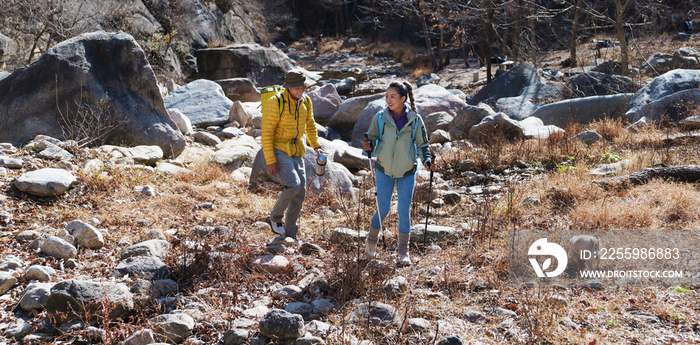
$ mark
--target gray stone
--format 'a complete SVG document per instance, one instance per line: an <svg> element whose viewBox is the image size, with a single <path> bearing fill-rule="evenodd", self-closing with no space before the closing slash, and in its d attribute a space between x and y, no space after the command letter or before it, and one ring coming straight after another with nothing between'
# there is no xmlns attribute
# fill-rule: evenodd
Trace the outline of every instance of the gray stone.
<svg viewBox="0 0 700 345"><path fill-rule="evenodd" d="M390 305L379 302L372 302L372 304L363 303L358 306L349 317L351 322L356 323L365 323L369 320L370 324L381 327L394 326L400 325L401 317L398 312L397 309Z"/></svg>
<svg viewBox="0 0 700 345"><path fill-rule="evenodd" d="M0 272L0 295L2 295L9 291L17 282L17 278L8 273L2 272Z"/></svg>
<svg viewBox="0 0 700 345"><path fill-rule="evenodd" d="M17 241L22 243L31 241L37 238L41 235L40 233L34 230L27 230L20 233L15 237Z"/></svg>
<svg viewBox="0 0 700 345"><path fill-rule="evenodd" d="M253 43L230 45L226 47L201 49L197 50L197 65L198 77L203 79L216 80L247 77L257 86L283 85L285 73L295 68L294 62L275 46L268 47Z"/></svg>
<svg viewBox="0 0 700 345"><path fill-rule="evenodd" d="M572 330L578 330L580 327L580 325L579 325L574 322L568 317L562 317L559 323L564 326Z"/></svg>
<svg viewBox="0 0 700 345"><path fill-rule="evenodd" d="M336 130L344 141L350 141L354 127L361 117L365 108L371 103L377 102L378 106L374 106L375 112L379 110L383 101L384 95L382 94L375 95L372 95L350 98L344 101L330 120L328 121L327 126Z"/></svg>
<svg viewBox="0 0 700 345"><path fill-rule="evenodd" d="M644 116L649 120L657 120L653 117L649 117L643 109L664 98L678 92L697 89L700 82L700 70L685 70L680 69L673 70L655 78L652 82L646 85L636 92L629 102L629 107L625 115L634 122ZM658 118L662 114L653 114Z"/></svg>
<svg viewBox="0 0 700 345"><path fill-rule="evenodd" d="M305 336L298 338L294 341L293 345L308 345L321 344L325 344L325 341L321 338L313 336Z"/></svg>
<svg viewBox="0 0 700 345"><path fill-rule="evenodd" d="M353 77L349 77L341 80L335 79L331 79L323 81L319 81L318 85L322 87L329 85L333 85L336 90L338 94L347 95L352 94L358 81Z"/></svg>
<svg viewBox="0 0 700 345"><path fill-rule="evenodd" d="M316 336L323 337L329 336L332 328L332 326L328 323L316 320L311 320L305 327L306 331Z"/></svg>
<svg viewBox="0 0 700 345"><path fill-rule="evenodd" d="M114 270L115 275L119 276L130 275L128 276L149 277L155 279L162 279L168 275L168 269L165 263L156 257L150 256L136 256L134 257L130 257L120 262Z"/></svg>
<svg viewBox="0 0 700 345"><path fill-rule="evenodd" d="M24 278L26 280L36 280L44 282L51 281L53 276L57 273L55 271L52 267L46 266L33 265L29 267L25 273Z"/></svg>
<svg viewBox="0 0 700 345"><path fill-rule="evenodd" d="M684 119L687 115L689 109L700 107L700 89L696 89L679 91L666 96L652 102L642 107L634 113L627 113L631 120L635 122L642 118L658 123L670 121L678 121Z"/></svg>
<svg viewBox="0 0 700 345"><path fill-rule="evenodd" d="M603 139L602 135L601 135L594 130L584 132L580 133L575 137L578 139L585 143L585 144L590 145L598 141Z"/></svg>
<svg viewBox="0 0 700 345"><path fill-rule="evenodd" d="M132 295L126 285L118 283L85 281L75 280L71 279L62 281L57 283L52 287L50 295L46 303L46 309L48 313L58 319L59 322L64 321L75 321L86 314L98 314L102 315L107 314L106 316L113 320L126 316L134 310L134 304ZM103 310L105 303L111 307L107 310Z"/></svg>
<svg viewBox="0 0 700 345"><path fill-rule="evenodd" d="M173 108L169 108L171 109L167 109L167 113L169 114L170 118L176 125L178 130L184 135L191 135L193 132L193 128L191 122L188 117L183 114L180 110Z"/></svg>
<svg viewBox="0 0 700 345"><path fill-rule="evenodd" d="M314 314L325 315L329 314L335 307L335 306L330 300L326 299L316 299L318 300L314 300L311 304L312 308Z"/></svg>
<svg viewBox="0 0 700 345"><path fill-rule="evenodd" d="M369 168L369 159L366 154L362 149L349 146L344 142L338 140L331 142L336 145L336 149L332 156L333 157L332 161L336 163L340 164L349 169L358 170Z"/></svg>
<svg viewBox="0 0 700 345"><path fill-rule="evenodd" d="M299 300L303 295L303 290L296 286L292 285L288 285L273 291L271 294L272 297L278 299L286 298L287 299Z"/></svg>
<svg viewBox="0 0 700 345"><path fill-rule="evenodd" d="M587 289L600 290L604 290L605 286L599 281L594 279L581 283L580 287Z"/></svg>
<svg viewBox="0 0 700 345"><path fill-rule="evenodd" d="M234 122L234 121L238 123L238 127L245 127L250 122L251 118L243 106L240 101L235 101L231 107L229 113L229 121Z"/></svg>
<svg viewBox="0 0 700 345"><path fill-rule="evenodd" d="M96 228L92 225L88 223L84 222L80 220L74 220L67 225L66 229L75 239L79 245L91 249L98 249L104 247L104 239L102 233Z"/></svg>
<svg viewBox="0 0 700 345"><path fill-rule="evenodd" d="M422 333L431 331L432 327L431 322L423 318L409 318L408 321L408 325L407 330L418 333Z"/></svg>
<svg viewBox="0 0 700 345"><path fill-rule="evenodd" d="M431 134L430 135L430 142L431 144L436 143L443 144L451 141L451 138L449 133L443 130L438 129Z"/></svg>
<svg viewBox="0 0 700 345"><path fill-rule="evenodd" d="M4 334L5 337L18 339L23 338L31 333L33 329L33 325L29 323L25 322L21 319L18 319L15 323L11 324L6 330Z"/></svg>
<svg viewBox="0 0 700 345"><path fill-rule="evenodd" d="M207 132L203 132L199 131L199 132L194 132L193 137L195 141L203 144L211 146L215 146L221 143L221 140L215 135Z"/></svg>
<svg viewBox="0 0 700 345"><path fill-rule="evenodd" d="M308 316L312 313L313 309L313 308L310 304L302 302L291 302L285 306L284 310L289 313L294 314L298 314L304 316Z"/></svg>
<svg viewBox="0 0 700 345"><path fill-rule="evenodd" d="M7 57L12 57L16 55L19 51L19 47L17 43L12 39L0 33L0 58Z"/></svg>
<svg viewBox="0 0 700 345"><path fill-rule="evenodd" d="M215 80L215 82L221 86L224 93L230 100L234 102L238 101L243 102L261 102L261 94L250 79L246 78L230 78L226 79ZM245 126L242 122L241 126Z"/></svg>
<svg viewBox="0 0 700 345"><path fill-rule="evenodd" d="M76 247L64 240L58 237L54 236L50 236L42 241L40 247L42 253L56 258L60 260L73 258L77 255L77 251Z"/></svg>
<svg viewBox="0 0 700 345"><path fill-rule="evenodd" d="M439 341L436 345L462 345L463 341L460 335L451 335Z"/></svg>
<svg viewBox="0 0 700 345"><path fill-rule="evenodd" d="M176 314L162 314L150 319L156 339L164 342L180 344L191 335L195 325L195 320L187 314L178 313Z"/></svg>
<svg viewBox="0 0 700 345"><path fill-rule="evenodd" d="M482 313L478 311L472 310L465 312L464 318L468 321L473 323L484 322L487 320L486 316Z"/></svg>
<svg viewBox="0 0 700 345"><path fill-rule="evenodd" d="M155 165L156 163L164 157L164 152L159 146L153 145L141 145L133 147L121 149L121 152L133 159L134 164L141 165L141 164L149 166Z"/></svg>
<svg viewBox="0 0 700 345"><path fill-rule="evenodd" d="M672 63L675 68L682 69L696 69L700 68L700 52L692 48L688 47L682 47L674 53L672 59Z"/></svg>
<svg viewBox="0 0 700 345"><path fill-rule="evenodd" d="M50 160L60 161L61 160L71 160L74 156L69 152L56 145L50 144L48 147L37 154L38 157L43 159Z"/></svg>
<svg viewBox="0 0 700 345"><path fill-rule="evenodd" d="M418 87L420 87L429 84L436 84L440 81L440 77L436 74L434 73L430 73L420 77L416 82Z"/></svg>
<svg viewBox="0 0 700 345"><path fill-rule="evenodd" d="M157 195L157 194L153 186L148 185L146 186L138 186L134 187L134 192L146 197L152 197Z"/></svg>
<svg viewBox="0 0 700 345"><path fill-rule="evenodd" d="M368 234L367 232L362 230L358 231L352 229L344 228L337 228L333 230L330 236L330 242L338 244L341 243L350 243L361 242L365 240Z"/></svg>
<svg viewBox="0 0 700 345"><path fill-rule="evenodd" d="M275 256L269 255L264 255L257 258L253 261L253 266L268 272L274 274L278 273L283 270L286 269L289 264L289 260L282 256L276 255Z"/></svg>
<svg viewBox="0 0 700 345"><path fill-rule="evenodd" d="M4 259L0 261L0 271L9 271L16 270L22 267L23 265L23 261L19 258L13 255L9 255L4 258Z"/></svg>
<svg viewBox="0 0 700 345"><path fill-rule="evenodd" d="M4 157L0 156L0 167L5 167L11 169L22 169L24 166L24 161L21 159L6 157Z"/></svg>
<svg viewBox="0 0 700 345"><path fill-rule="evenodd" d="M273 309L259 322L259 333L267 337L285 339L293 339L301 337L305 334L303 316L296 314L292 314L280 309Z"/></svg>
<svg viewBox="0 0 700 345"><path fill-rule="evenodd" d="M477 92L468 103L471 105L475 105L488 99L498 99L506 97L512 97L519 96L524 87L536 84L543 84L534 64L530 63L521 63L508 70L505 74L497 78Z"/></svg>
<svg viewBox="0 0 700 345"><path fill-rule="evenodd" d="M133 37L123 32L113 33L98 31L83 34L61 42L51 48L34 63L13 73L0 81L0 89L7 91L0 94L0 123L4 123L0 138L0 142L10 142L17 146L24 145L38 135L42 134L58 138L63 136L66 126L79 123L90 111L78 112L76 104L81 104L84 108L100 114L102 123L97 133L86 133L95 139L99 132L111 129L104 138L105 143L119 142L130 146L143 145L158 145L169 156L176 156L185 148L185 140L166 112L153 71L143 51ZM61 111L69 120L63 121L56 104L63 105ZM74 140L85 139L78 135Z"/></svg>
<svg viewBox="0 0 700 345"><path fill-rule="evenodd" d="M249 335L249 331L244 329L237 328L233 328L225 332L223 338L223 345L242 345L247 343Z"/></svg>
<svg viewBox="0 0 700 345"><path fill-rule="evenodd" d="M222 165L230 169L236 169L244 167L253 167L257 153L261 150L261 145L257 143L253 137L244 134L243 136L224 141L216 146L217 151L211 156L211 161L216 164Z"/></svg>
<svg viewBox="0 0 700 345"><path fill-rule="evenodd" d="M338 110L342 102L341 98L333 84L328 84L308 93L307 94L311 100L314 114L314 120L321 125L326 125Z"/></svg>
<svg viewBox="0 0 700 345"><path fill-rule="evenodd" d="M585 97L632 93L636 90L636 86L630 77L594 72L588 72L574 76L569 79L569 87L572 91L575 97Z"/></svg>
<svg viewBox="0 0 700 345"><path fill-rule="evenodd" d="M15 182L15 186L21 191L29 194L41 196L56 196L65 193L77 179L69 172L62 169L46 168L26 173L19 177Z"/></svg>
<svg viewBox="0 0 700 345"><path fill-rule="evenodd" d="M396 298L400 296L408 290L408 282L406 278L399 276L385 281L383 284L383 288L387 295L392 298Z"/></svg>
<svg viewBox="0 0 700 345"><path fill-rule="evenodd" d="M595 176L601 177L605 176L618 174L622 172L624 168L630 162L623 160L618 162L606 164L601 164L596 166L590 173L590 175Z"/></svg>
<svg viewBox="0 0 700 345"><path fill-rule="evenodd" d="M647 60L640 68L643 72L648 74L653 75L663 74L675 68L673 62L673 55L665 53L656 53L647 59Z"/></svg>
<svg viewBox="0 0 700 345"><path fill-rule="evenodd" d="M517 314L514 312L510 310L499 307L495 307L491 312L494 316L499 317L503 317L505 316L513 318L517 318Z"/></svg>
<svg viewBox="0 0 700 345"><path fill-rule="evenodd" d="M432 113L424 117L424 123L426 127L428 134L432 134L434 131L439 130L449 131L450 125L454 118L454 116L446 112L443 111L441 112Z"/></svg>
<svg viewBox="0 0 700 345"><path fill-rule="evenodd" d="M473 126L478 124L485 118L489 116L494 116L497 114L491 107L483 103L481 103L475 106L470 105L463 107L450 123L449 130L450 136L452 140L458 140L467 139L469 131Z"/></svg>
<svg viewBox="0 0 700 345"><path fill-rule="evenodd" d="M54 284L48 283L30 283L25 290L20 300L19 304L21 308L26 310L41 309L45 307L49 297L51 293L51 289Z"/></svg>
<svg viewBox="0 0 700 345"><path fill-rule="evenodd" d="M492 139L494 135L503 135L506 140L514 140L524 137L524 130L518 121L511 119L506 115L501 113L495 115L486 117L479 123L473 126L469 131L469 139L480 141L487 141Z"/></svg>
<svg viewBox="0 0 700 345"><path fill-rule="evenodd" d="M168 253L170 249L170 244L168 241L159 239L152 239L154 240L149 240L127 247L120 255L120 260L124 260L131 257L142 256L151 256L156 257L162 260L166 258Z"/></svg>
<svg viewBox="0 0 700 345"><path fill-rule="evenodd" d="M199 79L189 83L175 90L162 99L167 109L173 108L177 109L190 119L191 125L203 127L214 125L223 125L229 122L229 112L233 102L227 98L220 85L212 81L203 79Z"/></svg>
<svg viewBox="0 0 700 345"><path fill-rule="evenodd" d="M525 87L520 91L519 96L528 98L539 104L540 101L557 101L562 100L565 98L562 91L564 87L562 83L555 83L555 85L537 83ZM557 75L563 75L561 72Z"/></svg>
<svg viewBox="0 0 700 345"><path fill-rule="evenodd" d="M564 130L556 126L552 125L544 125L543 121L539 118L535 117L530 117L518 122L523 129L523 133L527 138L546 139L553 133L564 133Z"/></svg>
<svg viewBox="0 0 700 345"><path fill-rule="evenodd" d="M539 118L547 125L553 125L564 128L571 122L583 124L587 124L606 119L616 119L622 117L632 97L632 94L617 94L619 95L597 96L572 99L545 105L536 110L531 116Z"/></svg>
<svg viewBox="0 0 700 345"><path fill-rule="evenodd" d="M512 118L518 120L522 120L529 117L537 109L542 106L542 104L533 102L531 98L523 96L516 97L510 97L500 98L495 105L495 111L502 112Z"/></svg>

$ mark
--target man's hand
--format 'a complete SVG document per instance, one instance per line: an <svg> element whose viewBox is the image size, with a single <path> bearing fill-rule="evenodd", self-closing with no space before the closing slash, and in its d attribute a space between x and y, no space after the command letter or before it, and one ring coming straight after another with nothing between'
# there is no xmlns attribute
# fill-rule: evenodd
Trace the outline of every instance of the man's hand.
<svg viewBox="0 0 700 345"><path fill-rule="evenodd" d="M275 175L277 172L277 165L276 163L272 163L267 165L268 171L270 174Z"/></svg>
<svg viewBox="0 0 700 345"><path fill-rule="evenodd" d="M325 153L321 147L319 147L315 149L315 151L317 154L318 155L323 154L321 153Z"/></svg>

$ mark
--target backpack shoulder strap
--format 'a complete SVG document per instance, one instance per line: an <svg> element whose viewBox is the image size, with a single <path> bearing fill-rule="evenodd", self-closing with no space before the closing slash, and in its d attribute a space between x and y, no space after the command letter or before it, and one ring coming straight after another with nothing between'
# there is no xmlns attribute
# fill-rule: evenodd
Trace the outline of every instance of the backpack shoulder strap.
<svg viewBox="0 0 700 345"><path fill-rule="evenodd" d="M276 93L275 96L277 98L278 102L278 107L280 111L279 117L280 116L281 119L281 117L284 111L284 105L286 102L284 99L283 94L282 96L283 91Z"/></svg>

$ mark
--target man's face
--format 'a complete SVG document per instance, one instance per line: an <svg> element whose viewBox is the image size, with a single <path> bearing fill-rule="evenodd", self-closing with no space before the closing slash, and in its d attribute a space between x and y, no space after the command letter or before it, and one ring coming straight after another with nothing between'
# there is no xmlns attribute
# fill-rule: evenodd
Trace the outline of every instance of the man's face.
<svg viewBox="0 0 700 345"><path fill-rule="evenodd" d="M292 87L288 88L290 94L294 100L298 100L302 98L304 93L307 89L307 87L305 86L301 86L299 87Z"/></svg>

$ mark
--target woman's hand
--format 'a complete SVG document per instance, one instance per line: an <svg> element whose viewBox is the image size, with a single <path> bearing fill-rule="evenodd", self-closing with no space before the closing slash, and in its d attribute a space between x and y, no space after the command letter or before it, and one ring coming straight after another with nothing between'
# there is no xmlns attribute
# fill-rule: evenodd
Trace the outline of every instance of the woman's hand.
<svg viewBox="0 0 700 345"><path fill-rule="evenodd" d="M365 140L363 143L363 150L366 152L371 152L372 150L372 146L370 141L369 140Z"/></svg>
<svg viewBox="0 0 700 345"><path fill-rule="evenodd" d="M437 166L436 165L436 164L431 161L426 161L425 164L426 169L428 169L432 171L436 171Z"/></svg>

